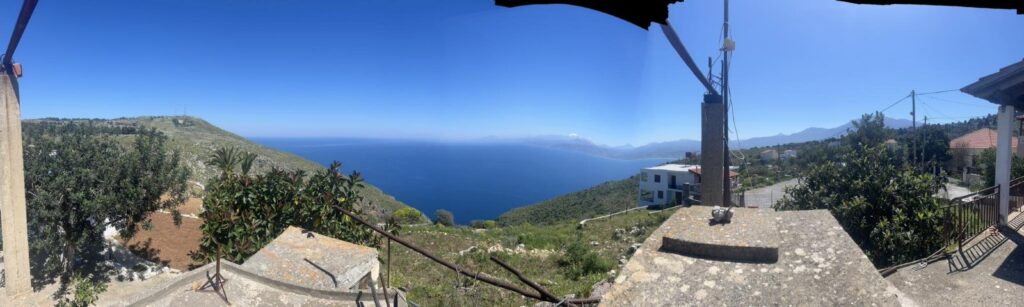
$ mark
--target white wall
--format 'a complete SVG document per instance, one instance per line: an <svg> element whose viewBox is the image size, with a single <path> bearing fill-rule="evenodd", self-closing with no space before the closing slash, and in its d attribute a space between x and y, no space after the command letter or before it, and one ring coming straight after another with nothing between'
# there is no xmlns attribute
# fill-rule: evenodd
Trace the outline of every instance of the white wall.
<svg viewBox="0 0 1024 307"><path fill-rule="evenodd" d="M680 186L686 183L690 184L694 184L694 175L688 171L680 171L655 170L643 169L641 175L641 179L639 183L639 188L637 192L638 206L659 205L663 205L669 203L675 192L680 190L670 189L669 184L671 181L671 176L676 176L676 184ZM646 201L640 197L643 191L649 191L652 197L651 201ZM660 175L660 182L655 182L655 175ZM662 198L658 198L658 191L662 191ZM643 173L646 173L646 181L643 181L644 177ZM694 194L691 190L690 196Z"/></svg>

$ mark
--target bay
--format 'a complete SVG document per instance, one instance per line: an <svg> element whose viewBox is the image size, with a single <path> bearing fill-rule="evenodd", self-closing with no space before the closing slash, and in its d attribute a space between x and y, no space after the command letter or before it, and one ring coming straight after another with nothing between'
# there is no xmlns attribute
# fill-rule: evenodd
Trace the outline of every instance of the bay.
<svg viewBox="0 0 1024 307"><path fill-rule="evenodd" d="M623 179L636 174L641 168L661 164L668 160L662 159L623 160L595 156L577 152L513 143L452 142L335 138L258 138L253 140L266 146L289 152L325 165L335 160L342 162L344 172L359 171L367 181L380 188L386 193L432 217L437 209L450 210L459 224L466 224L473 220L494 219L510 209L531 204L608 181Z"/></svg>

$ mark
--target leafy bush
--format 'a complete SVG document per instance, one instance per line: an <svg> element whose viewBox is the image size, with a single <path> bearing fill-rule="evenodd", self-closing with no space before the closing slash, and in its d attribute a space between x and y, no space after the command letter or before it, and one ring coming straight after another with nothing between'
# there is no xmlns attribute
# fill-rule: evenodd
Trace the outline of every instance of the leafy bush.
<svg viewBox="0 0 1024 307"><path fill-rule="evenodd" d="M415 209L408 207L404 207L406 208L401 208L392 213L392 218L396 223L401 224L414 224L423 221L423 218L421 213Z"/></svg>
<svg viewBox="0 0 1024 307"><path fill-rule="evenodd" d="M978 190L995 185L995 168L996 150L991 148L983 150L978 156L977 161L978 166L981 167L981 176L983 180L983 186ZM1024 176L1024 159L1013 155L1011 161L1011 174L1010 179Z"/></svg>
<svg viewBox="0 0 1024 307"><path fill-rule="evenodd" d="M576 240L568 245L562 256L557 262L563 269L564 274L570 279L577 280L584 276L596 273L602 273L606 272L612 268L612 263L602 258L589 247L580 240Z"/></svg>
<svg viewBox="0 0 1024 307"><path fill-rule="evenodd" d="M470 227L477 229L490 229L495 228L497 227L497 223L495 221L491 220L472 220L470 223Z"/></svg>
<svg viewBox="0 0 1024 307"><path fill-rule="evenodd" d="M442 209L438 209L435 213L435 224L446 226L454 226L455 224L453 214L449 211Z"/></svg>
<svg viewBox="0 0 1024 307"><path fill-rule="evenodd" d="M203 234L199 250L192 254L193 260L200 262L213 260L218 256L236 262L243 261L279 235L286 227L293 225L328 236L357 244L376 245L380 240L369 229L349 218L334 207L337 206L359 215L363 213L352 205L363 199L359 192L362 185L361 175L357 171L347 176L341 174L341 164L335 161L328 168L308 176L302 171L287 172L275 169L260 175L249 175L255 156L232 149L221 149L216 151L210 162L222 170L222 174L207 184L207 196L204 200L205 211L199 214L205 221L202 227Z"/></svg>
<svg viewBox="0 0 1024 307"><path fill-rule="evenodd" d="M942 178L929 173L919 172L904 160L904 156L877 143L882 134L876 131L861 135L859 131L848 137L849 150L834 161L828 161L812 166L798 185L787 189L788 196L775 203L775 209L782 210L828 209L852 238L876 265L880 267L921 258L942 247L944 242L942 200L932 196L943 183ZM859 124L862 130L870 125Z"/></svg>
<svg viewBox="0 0 1024 307"><path fill-rule="evenodd" d="M73 290L72 298L64 297L57 302L57 306L64 307L85 307L93 305L98 299L100 294L106 291L107 286L105 283L94 281L88 278L83 277L76 273L72 278L71 286Z"/></svg>

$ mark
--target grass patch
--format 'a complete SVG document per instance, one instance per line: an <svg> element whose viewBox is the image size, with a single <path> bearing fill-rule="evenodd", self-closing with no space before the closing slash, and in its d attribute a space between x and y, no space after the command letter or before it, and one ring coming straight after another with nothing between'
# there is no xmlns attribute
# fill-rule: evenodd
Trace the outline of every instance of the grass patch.
<svg viewBox="0 0 1024 307"><path fill-rule="evenodd" d="M586 224L586 228L578 229L574 220L547 225L521 225L488 229L453 228L430 225L405 227L401 236L443 258L471 270L485 273L519 284L516 278L489 260L490 255L497 256L558 296L573 295L586 298L594 284L614 278L611 270L619 271L619 258L625 255L630 245L643 242L671 213L639 210ZM466 278L400 245L392 243L392 286L405 288L412 302L426 306L445 306L490 305L507 306L532 305L535 301L521 297L517 294ZM568 246L574 246L576 255L565 255ZM382 262L387 264L387 251L381 249ZM566 265L566 259L575 259L575 264Z"/></svg>

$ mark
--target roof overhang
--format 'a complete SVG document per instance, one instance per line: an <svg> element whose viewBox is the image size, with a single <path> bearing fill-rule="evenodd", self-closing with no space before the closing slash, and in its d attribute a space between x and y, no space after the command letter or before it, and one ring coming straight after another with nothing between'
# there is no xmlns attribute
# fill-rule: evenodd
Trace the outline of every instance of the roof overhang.
<svg viewBox="0 0 1024 307"><path fill-rule="evenodd" d="M977 81L962 88L961 91L981 99L1000 105L1011 105L1017 107L1024 107L1024 60L1018 62L1001 69L997 72L983 77Z"/></svg>

